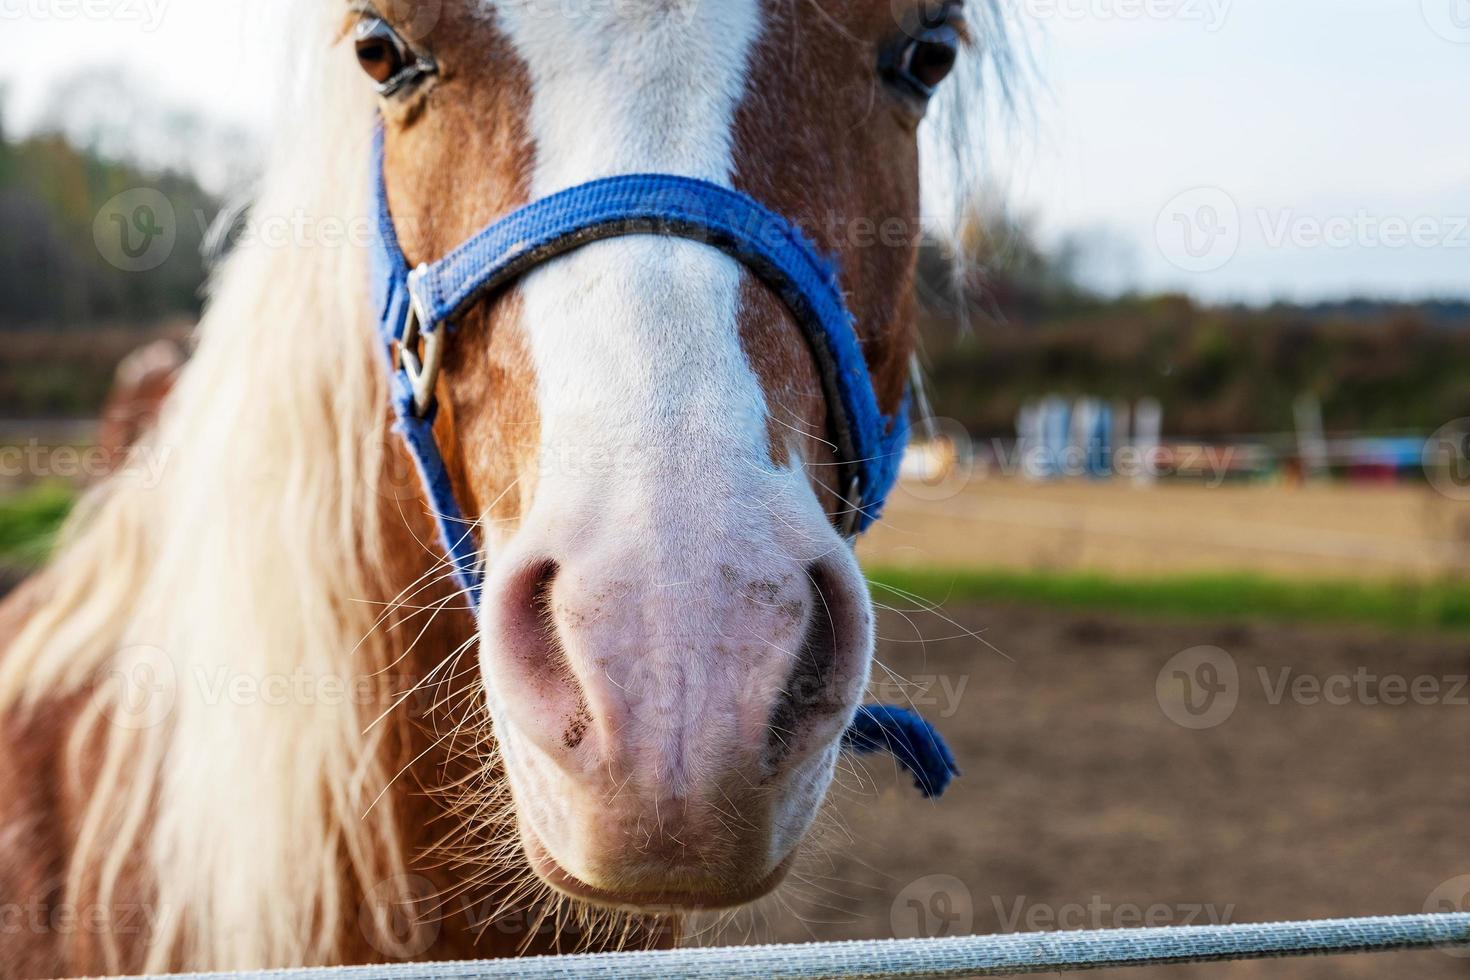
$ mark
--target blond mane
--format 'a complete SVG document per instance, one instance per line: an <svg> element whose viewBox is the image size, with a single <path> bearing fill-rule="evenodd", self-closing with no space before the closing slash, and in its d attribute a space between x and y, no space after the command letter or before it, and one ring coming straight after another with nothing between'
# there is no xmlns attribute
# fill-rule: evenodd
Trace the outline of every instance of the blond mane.
<svg viewBox="0 0 1470 980"><path fill-rule="evenodd" d="M157 487L118 477L80 505L45 580L47 599L0 661L0 712L31 709L76 694L87 701L67 752L72 779L101 766L94 785L78 789L87 802L67 881L70 900L112 904L126 865L142 860L158 923L142 969L247 968L333 962L346 916L356 922L358 907L344 908L350 881L366 891L403 873L405 858L390 806L369 807L388 781L368 729L378 708L329 698L233 699L220 681L372 676L392 660L369 597L382 597L377 481L382 459L386 399L367 303L363 247L247 242L222 270L199 328L197 349L151 440L170 460ZM331 4L314 4L295 32L306 52L300 99L281 115L277 152L260 187L255 214L365 225L367 168L374 104L351 62L332 47L338 25ZM114 723L117 686L98 681L141 665L159 674L172 707L158 723L140 727Z"/></svg>

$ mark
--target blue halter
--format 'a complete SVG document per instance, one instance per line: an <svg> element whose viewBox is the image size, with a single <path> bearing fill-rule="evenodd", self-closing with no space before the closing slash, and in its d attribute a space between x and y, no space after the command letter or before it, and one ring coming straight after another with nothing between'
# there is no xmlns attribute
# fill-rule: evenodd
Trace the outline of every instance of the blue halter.
<svg viewBox="0 0 1470 980"><path fill-rule="evenodd" d="M382 130L377 131L374 148L373 203L378 229L372 243L372 278L380 338L388 352L395 425L416 465L455 578L478 609L483 572L475 536L457 501L432 428L438 408L434 393L446 333L475 303L503 289L534 268L594 241L629 235L674 236L707 244L740 261L784 302L804 331L824 386L845 494L841 529L850 539L872 525L895 481L909 431L904 407L891 417L880 410L850 314L843 300L835 266L824 258L797 227L744 194L710 182L665 174L638 174L596 180L541 199L497 220L439 261L410 269L398 243L382 173ZM938 796L957 772L952 755L934 728L913 712L893 707L862 706L844 737L844 748L862 754L886 748L909 771L925 796Z"/></svg>

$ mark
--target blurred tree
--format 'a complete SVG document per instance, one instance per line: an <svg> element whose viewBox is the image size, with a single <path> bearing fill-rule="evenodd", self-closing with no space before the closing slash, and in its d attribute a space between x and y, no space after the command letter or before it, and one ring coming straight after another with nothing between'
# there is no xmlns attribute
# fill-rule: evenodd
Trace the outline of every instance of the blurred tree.
<svg viewBox="0 0 1470 980"><path fill-rule="evenodd" d="M217 201L186 168L171 166L162 154L150 154L149 117L167 118L176 135L162 140L180 153L197 144L198 129L191 129L184 114L139 110L123 77L103 72L76 76L55 93L68 110L51 116L47 129L16 142L0 127L0 328L82 329L102 321L147 327L165 317L197 315L205 272L200 247L207 224L219 210ZM131 272L109 261L99 250L95 227L107 228L104 210L120 193L155 191L168 203L158 221L170 221L175 243L160 266Z"/></svg>

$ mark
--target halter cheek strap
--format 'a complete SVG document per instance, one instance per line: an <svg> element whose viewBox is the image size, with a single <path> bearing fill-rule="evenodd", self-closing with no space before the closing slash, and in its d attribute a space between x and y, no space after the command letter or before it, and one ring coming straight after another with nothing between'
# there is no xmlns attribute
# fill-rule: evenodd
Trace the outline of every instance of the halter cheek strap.
<svg viewBox="0 0 1470 980"><path fill-rule="evenodd" d="M851 539L874 523L896 479L907 437L906 398L895 416L885 415L879 407L851 315L843 299L835 266L819 253L796 226L748 196L710 182L668 174L634 174L593 181L537 200L493 223L439 261L410 270L399 245L387 200L382 170L382 130L374 145L373 203L379 233L373 238L372 275L380 338L388 354L395 427L413 456L455 578L478 609L483 571L473 529L456 500L432 427L438 409L434 393L444 345L455 321L479 301L495 294L538 266L595 241L633 235L676 237L703 243L737 259L781 299L801 327L821 377L837 451L843 497L839 528ZM918 716L900 709L864 706L843 740L845 747L862 753L887 747L912 774L926 795L937 795L958 771L938 734Z"/></svg>

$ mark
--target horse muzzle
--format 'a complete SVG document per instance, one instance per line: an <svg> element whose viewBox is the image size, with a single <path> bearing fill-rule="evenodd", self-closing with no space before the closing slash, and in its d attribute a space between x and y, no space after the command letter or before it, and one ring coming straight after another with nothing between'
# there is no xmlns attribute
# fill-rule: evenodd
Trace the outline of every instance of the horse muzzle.
<svg viewBox="0 0 1470 980"><path fill-rule="evenodd" d="M856 564L816 511L806 517L815 533L810 541L790 538L799 515L772 531L721 532L700 543L694 534L638 533L635 515L619 514L596 523L603 531L560 540L549 524L522 529L508 557L487 580L481 624L481 664L487 696L515 800L522 841L534 869L555 888L591 902L638 907L718 907L746 902L778 884L827 791L841 741L866 685L872 642L871 608ZM680 540L677 552L657 542Z"/></svg>

